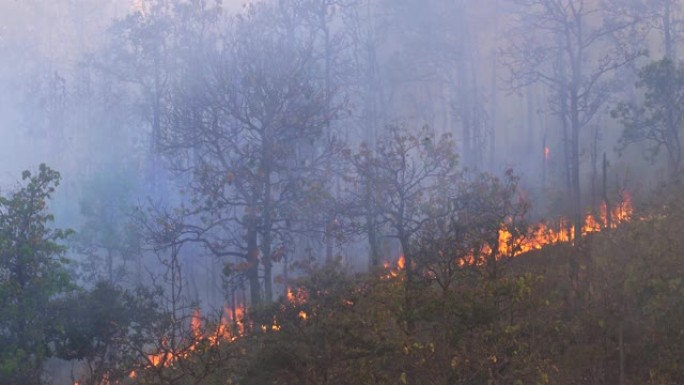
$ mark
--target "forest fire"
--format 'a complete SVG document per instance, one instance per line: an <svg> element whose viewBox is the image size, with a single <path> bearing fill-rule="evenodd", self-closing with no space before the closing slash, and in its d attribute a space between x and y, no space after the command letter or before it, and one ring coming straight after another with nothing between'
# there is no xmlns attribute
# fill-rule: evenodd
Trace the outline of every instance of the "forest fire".
<svg viewBox="0 0 684 385"><path fill-rule="evenodd" d="M391 268L390 262L384 262L383 265L384 270L388 273L380 278L386 279L390 279L398 277L400 272L404 270L405 266L405 258L403 254L399 256L399 257L396 263L396 269Z"/></svg>
<svg viewBox="0 0 684 385"><path fill-rule="evenodd" d="M505 225L499 231L499 254L509 256L516 256L532 250L537 250L547 245L570 242L575 239L574 228L571 221L562 217L557 227L551 226L543 222L527 230L526 235L517 241ZM633 213L632 198L625 191L622 195L622 201L614 207L608 210L604 202L601 207L599 213L595 215L590 213L585 216L581 232L581 236L601 231L607 228L615 228L620 224L630 220Z"/></svg>
<svg viewBox="0 0 684 385"><path fill-rule="evenodd" d="M233 309L225 308L223 315L213 331L203 330L203 321L200 309L193 310L190 323L191 333L184 347L172 349L166 340L163 340L159 352L147 354L147 368L160 367L171 367L177 360L187 358L190 354L196 350L202 341L207 341L210 346L216 346L223 342L232 342L245 335L245 307L241 304ZM135 372L131 372L131 376L135 376Z"/></svg>
<svg viewBox="0 0 684 385"><path fill-rule="evenodd" d="M246 307L242 304L235 306L226 306L216 326L206 324L199 309L194 310L189 317L190 329L183 341L173 348L167 339L161 341L158 352L147 354L146 369L172 367L177 362L188 358L203 345L211 347L217 346L223 343L230 343L244 336L252 330L259 330L263 333L280 331L281 327L275 315L272 323L257 326L246 320ZM508 224L502 224L498 234L498 246L497 255L503 257L514 257L529 251L540 249L547 245L570 242L574 238L573 227L569 220L562 218L555 227L543 222L522 231L522 235L514 236ZM583 236L609 228L614 228L631 219L633 212L631 197L625 193L621 202L608 210L604 204L598 213L585 215L582 231ZM286 305L298 307L308 302L308 292L302 288L288 289L285 294ZM393 279L401 276L406 267L406 260L402 253L393 268L389 262L384 263L386 274L382 275L381 279ZM302 322L306 322L311 317L305 310L297 309L295 315ZM472 256L461 261L459 265L477 264L477 259ZM492 253L486 246L479 252L485 254ZM134 378L138 376L137 371L131 371L129 377Z"/></svg>
<svg viewBox="0 0 684 385"><path fill-rule="evenodd" d="M308 296L305 290L301 288L299 288L295 291L291 290L293 289L288 289L287 292L287 299L289 303L296 305L300 305L306 302L308 297Z"/></svg>
<svg viewBox="0 0 684 385"><path fill-rule="evenodd" d="M565 218L561 218L556 227L543 222L529 228L520 235L515 237L506 223L502 224L498 232L498 249L496 250L497 258L504 257L514 257L533 250L538 250L548 245L571 242L574 238L574 228L571 221ZM631 196L626 192L624 192L620 203L608 210L604 202L598 214L586 214L581 232L582 237L609 228L615 228L622 223L627 222L632 219L633 209ZM383 279L390 279L398 277L405 268L405 258L403 254L397 260L395 270L391 267L390 262L384 262L383 267L387 273L382 276ZM460 266L475 264L478 259L474 257L475 251L470 256L458 262ZM484 244L478 255L489 254L493 251Z"/></svg>
<svg viewBox="0 0 684 385"><path fill-rule="evenodd" d="M299 287L296 292L288 288L286 297L288 302L292 305L301 305L306 303L308 296L305 290ZM308 314L304 310L300 310L298 314L298 318L304 321L308 319ZM274 318L274 325L276 320ZM279 326L278 329L273 330L279 330Z"/></svg>
<svg viewBox="0 0 684 385"><path fill-rule="evenodd" d="M190 320L191 332L188 344L180 353L174 353L166 347L166 341L161 344L162 348L160 352L148 355L148 368L172 366L177 360L186 358L199 347L200 341L206 341L211 346L216 346L223 342L232 342L243 336L255 326L250 323L246 323L245 305L240 305L232 308L226 307L219 323L212 329L203 324L200 310L194 310ZM529 251L540 249L547 245L570 242L574 237L573 226L569 220L562 218L555 227L543 222L524 231L522 236L515 237L506 224L502 224L498 234L498 246L497 255L502 256L514 257ZM622 202L607 210L605 203L597 214L586 214L582 228L582 235L599 232L607 228L614 228L622 223L630 220L633 212L631 197L625 193L622 198ZM287 303L295 306L306 304L308 297L307 291L298 287L297 289L287 289L285 296ZM400 255L393 269L388 261L384 263L384 269L388 272L381 278L386 279L398 278L406 267L406 261L404 255ZM275 316L271 325L260 325L261 332L278 331L281 327ZM296 317L305 322L309 318L309 314L303 310L299 310ZM475 257L471 257L460 263L465 266L467 260L471 263L476 263ZM488 253L492 250L481 250L481 252Z"/></svg>
<svg viewBox="0 0 684 385"><path fill-rule="evenodd" d="M232 308L226 306L218 324L213 329L203 324L202 315L199 309L194 310L190 320L191 332L186 347L174 351L169 348L167 341L162 341L160 352L147 354L147 368L170 367L178 360L188 358L192 352L198 349L203 340L211 347L219 345L223 342L230 343L243 336L255 326L250 323L246 324L245 305L239 305ZM300 288L295 291L288 289L286 295L287 302L293 305L301 305L307 301L307 292ZM278 321L274 316L272 324L260 326L261 332L274 331L279 331L281 327ZM306 311L302 310L297 314L298 318L304 321L308 319L309 315ZM136 371L130 373L131 378L137 376Z"/></svg>
<svg viewBox="0 0 684 385"><path fill-rule="evenodd" d="M400 255L400 256L397 262L397 267L399 270L403 270L405 267L405 259L404 255Z"/></svg>

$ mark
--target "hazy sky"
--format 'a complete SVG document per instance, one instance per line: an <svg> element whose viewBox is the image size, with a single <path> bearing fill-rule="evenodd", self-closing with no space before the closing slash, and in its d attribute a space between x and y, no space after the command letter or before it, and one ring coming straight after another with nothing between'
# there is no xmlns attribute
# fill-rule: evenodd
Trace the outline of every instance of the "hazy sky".
<svg viewBox="0 0 684 385"><path fill-rule="evenodd" d="M248 0L223 0L223 4L226 9L228 9L233 10L238 9L244 4L250 1ZM132 3L131 7L134 9L140 9L142 3L144 3L144 0L124 0L122 1L127 1L128 3Z"/></svg>

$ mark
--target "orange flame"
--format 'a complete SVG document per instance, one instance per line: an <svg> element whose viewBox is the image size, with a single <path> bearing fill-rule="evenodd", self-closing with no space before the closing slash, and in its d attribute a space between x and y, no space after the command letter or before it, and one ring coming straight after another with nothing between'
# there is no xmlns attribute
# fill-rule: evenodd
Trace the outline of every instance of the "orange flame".
<svg viewBox="0 0 684 385"><path fill-rule="evenodd" d="M271 329L274 331L278 331L282 328L281 327L278 323L276 318L274 315L272 325L271 324Z"/></svg>
<svg viewBox="0 0 684 385"><path fill-rule="evenodd" d="M223 341L231 342L245 335L248 329L245 324L246 318L244 305L239 305L232 309L226 306L224 314L215 330L208 334L203 330L201 314L199 308L193 312L190 325L194 339L182 355L174 355L169 351L148 354L149 367L171 366L178 358L186 358L199 344L203 338L212 346L218 345ZM515 237L504 222L498 232L498 246L497 255L513 257L532 250L537 250L547 245L566 242L570 242L574 237L574 230L571 222L562 218L556 228L543 223L527 230L527 237ZM610 227L615 228L620 224L630 220L633 214L632 199L628 194L624 192L622 202L610 210ZM601 231L608 227L608 211L604 203L598 215L586 215L582 229L582 235ZM286 295L287 302L293 305L301 305L307 302L308 295L305 289L299 288L294 291L288 288ZM396 269L391 269L389 261L383 264L385 269L390 271L380 278L391 279L400 276L400 272L406 268L406 261L404 255L400 255L396 263ZM271 325L260 325L261 332L278 331L282 328L274 315ZM476 263L475 252L465 260L458 262L462 265ZM300 310L297 317L305 321L310 317L306 311ZM129 374L129 378L137 378L137 373L133 371ZM165 351L167 343L164 339L161 344ZM250 322L248 330L255 330ZM481 250L481 252L490 253L493 250ZM349 306L354 302L347 302Z"/></svg>
<svg viewBox="0 0 684 385"><path fill-rule="evenodd" d="M397 266L398 270L404 270L405 268L405 258L403 254L401 254L397 262Z"/></svg>
<svg viewBox="0 0 684 385"><path fill-rule="evenodd" d="M560 219L559 225L556 229L544 223L539 224L536 228L529 229L527 237L520 240L515 241L513 236L507 227L504 224L499 231L499 254L506 256L515 256L533 250L537 250L547 245L568 242L575 238L574 227L570 221L566 219ZM620 224L629 221L633 213L632 200L628 193L623 193L623 197L622 202L610 210L610 227L615 228ZM599 232L608 227L608 211L604 202L598 215L586 214L581 231L582 236L595 232Z"/></svg>
<svg viewBox="0 0 684 385"><path fill-rule="evenodd" d="M300 305L307 302L308 296L306 292L303 288L298 288L296 292L295 292L290 289L288 289L287 294L287 299L289 303L296 305Z"/></svg>
<svg viewBox="0 0 684 385"><path fill-rule="evenodd" d="M233 323L235 328L236 338L239 337L244 336L245 332L245 309L244 305L236 306L234 314L232 313L227 313L230 315L230 319Z"/></svg>
<svg viewBox="0 0 684 385"><path fill-rule="evenodd" d="M391 268L390 262L384 262L383 265L384 270L388 273L382 276L381 275L381 279L390 279L398 277L400 274L400 272L404 270L406 264L405 257L402 253L399 257L396 263L396 269Z"/></svg>
<svg viewBox="0 0 684 385"><path fill-rule="evenodd" d="M201 313L199 309L195 309L193 313L191 321L191 326L193 334L196 337L201 335Z"/></svg>
<svg viewBox="0 0 684 385"><path fill-rule="evenodd" d="M521 236L515 237L506 223L502 223L498 233L498 249L493 251L489 245L483 245L480 250L473 250L469 256L458 262L460 266L478 263L479 259L475 255L490 255L494 252L496 258L505 257L514 257L533 250L538 250L547 245L570 242L575 239L574 227L570 221L564 218L559 220L558 226L551 226L543 222L522 232ZM633 214L632 197L626 192L622 193L622 202L611 208L610 213L610 228L615 228L621 224L630 220ZM609 227L608 211L604 202L597 215L586 214L581 230L581 236L604 230ZM399 277L406 264L404 255L400 255L397 264L397 269L391 269L389 262L384 262L383 267L387 273L381 276L381 279L391 279Z"/></svg>
<svg viewBox="0 0 684 385"><path fill-rule="evenodd" d="M202 340L207 340L210 346L215 346L219 344L224 340L230 342L244 335L245 331L244 320L244 306L239 306L235 308L235 316L226 308L226 316L222 317L215 330L211 331L203 330L201 311L197 309L193 311L190 323L192 337L187 346L178 348L175 353L166 349L167 342L163 339L161 345L162 351L155 353L151 353L147 355L148 363L148 367L168 367L174 364L175 360L186 358L198 347ZM128 376L135 376L137 375L134 371Z"/></svg>

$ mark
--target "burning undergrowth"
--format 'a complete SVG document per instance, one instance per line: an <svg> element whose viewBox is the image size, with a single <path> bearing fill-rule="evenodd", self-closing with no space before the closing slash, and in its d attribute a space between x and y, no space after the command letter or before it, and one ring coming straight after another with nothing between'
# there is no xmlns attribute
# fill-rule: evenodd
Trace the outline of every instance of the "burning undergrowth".
<svg viewBox="0 0 684 385"><path fill-rule="evenodd" d="M569 221L561 219L556 227L543 223L525 227L523 231L509 229L506 220L492 228L489 241L476 244L478 248L466 247L460 253L450 254L439 248L430 251L434 259L414 258L411 268L415 271L415 285L407 292L407 263L403 254L372 275L350 276L337 264L312 269L290 286L275 304L249 308L243 302L227 306L220 312L206 316L198 309L190 310L187 316L171 322L170 331L139 352L138 364L130 368L125 378L113 380L114 376L104 375L98 384L153 383L190 383L228 378L230 383L257 383L260 378L266 383L275 376L287 383L301 383L302 378L314 379L313 384L328 375L348 379L350 370L365 378L381 378L387 381L407 379L413 369L418 370L440 362L452 372L482 370L482 361L498 368L496 352L479 360L467 358L475 345L454 346L447 342L455 333L462 336L470 334L461 325L450 331L443 323L457 318L479 331L483 326L491 333L500 333L506 344L515 345L515 341L491 319L505 311L517 312L529 305L531 290L540 283L539 278L525 273L514 276L481 274L473 275L473 271L487 271L488 265L502 259L521 256L533 250L542 250L546 245L569 244L574 235ZM623 201L608 212L605 207L596 215L587 214L582 229L582 236L618 226L629 221L633 214L630 197L625 194ZM402 362L405 370L397 372L394 362ZM462 298L453 298L457 292Z"/></svg>

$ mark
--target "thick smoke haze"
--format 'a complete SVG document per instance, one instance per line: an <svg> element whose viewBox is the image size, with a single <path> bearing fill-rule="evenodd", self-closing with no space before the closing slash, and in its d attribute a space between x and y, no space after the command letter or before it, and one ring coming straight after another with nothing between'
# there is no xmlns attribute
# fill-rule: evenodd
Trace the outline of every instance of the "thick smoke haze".
<svg viewBox="0 0 684 385"><path fill-rule="evenodd" d="M457 2L445 8L438 2L401 2L394 5L359 4L353 12L358 19L354 39L332 44L338 46L354 44L358 52L376 57L378 67L367 73L379 100L364 102L376 110L378 127L391 120L407 120L416 125L428 124L438 130L454 130L462 150L467 146L483 148L473 156L481 168L499 170L511 166L524 173L530 184L542 183L540 160L544 157L544 142L548 142L550 162L556 164L561 157L562 148L559 143L557 118L549 106L550 91L540 84L511 90L507 55L515 33L526 26L515 27L517 3L508 1ZM23 170L44 161L63 171L67 185L79 175L87 174L99 157L131 158L138 155L129 150L145 127L116 127L121 131L134 131L122 135L97 127L96 121L82 125L83 111L77 111L80 82L84 71L95 77L97 57L111 39L111 23L131 13L151 7L148 1L5 1L1 6L2 22L1 47L3 55L2 82L2 130L6 135L2 142L2 172L4 184L11 184ZM590 124L602 127L600 145L617 164L614 148L622 130L604 112ZM663 47L654 28L649 41L634 41L648 49L650 59L661 56ZM635 81L634 70L647 58L629 64L617 74L623 87ZM349 16L340 11L330 18L331 31L350 27ZM120 141L128 140L122 153L109 155L111 141L101 136L110 134ZM222 1L228 14L244 10L244 1ZM364 139L363 134L345 128L344 136L356 141ZM590 128L584 130L586 142L582 149L588 159ZM465 138L460 126L473 125L471 137ZM354 103L356 117L368 112ZM379 7L385 6L395 14L391 19ZM472 163L463 153L463 164Z"/></svg>
<svg viewBox="0 0 684 385"><path fill-rule="evenodd" d="M586 7L578 13L589 38L566 44L562 40L576 32L559 30L573 15L569 7L555 14L550 1L488 1L475 2L408 1L296 2L297 11L287 14L284 3L275 7L272 22L291 23L292 39L314 37L309 41L315 72L312 85L331 95L335 118L323 124L324 137L343 142L353 149L363 142L375 146L391 125L427 130L425 135L450 134L456 145L461 169L500 172L512 167L521 178L521 187L534 203L535 217L570 215L573 210L578 213L600 202L603 156L610 163L608 190L617 197L624 188L647 190L664 164L661 151L654 166L643 160L644 142L626 148L621 145L623 126L609 113L622 101L639 100L634 87L640 66L663 55L666 46L655 5L626 3L612 8L599 1L579 1ZM89 221L83 216L89 200L98 199L123 221L128 208L154 203L174 206L188 199L189 174L175 173L181 143L173 143L175 126L190 123L178 121L184 107L173 103L192 103L204 97L192 90L207 81L231 82L231 73L216 75L209 61L227 52L215 48L236 36L233 44L259 45L259 27L247 26L251 7L239 1L80 1L4 1L0 10L2 66L0 70L0 184L9 191L20 178L21 171L45 162L62 173L63 182L55 201L58 224L80 231ZM267 50L228 64L239 72L253 60L271 62L261 70L276 71L285 55ZM327 252L365 254L363 243ZM320 150L300 144L299 155ZM364 266L364 257L350 257L353 265ZM175 154L165 153L164 146L176 148ZM575 105L577 116L567 109ZM574 64L574 54L583 56Z"/></svg>
<svg viewBox="0 0 684 385"><path fill-rule="evenodd" d="M463 233L482 224L472 218L495 218L494 243L519 234L503 228L530 223L553 223L554 241L576 239L598 229L612 229L611 210L640 200L661 184L679 181L684 161L682 95L684 80L679 60L684 12L678 0L262 0L0 0L0 195L19 190L24 169L35 173L43 163L60 172L62 180L49 206L57 227L75 230L64 242L71 277L85 288L102 281L128 288L163 286L182 307L183 316L188 320L191 306L208 312L270 304L287 295L292 280L313 267L338 262L349 272L375 271L402 258L409 284L426 238L463 226ZM588 217L605 222L587 227ZM508 246L511 257L522 250ZM448 228L445 217L459 222ZM527 243L525 251L540 249Z"/></svg>
<svg viewBox="0 0 684 385"><path fill-rule="evenodd" d="M550 1L420 1L292 2L297 10L288 11L285 2L266 12L238 1L4 1L0 6L0 50L3 64L0 73L0 186L11 191L23 171L45 162L62 173L63 182L55 201L58 223L79 231L89 220L83 216L89 200L99 199L124 219L127 209L151 202L173 206L190 199L191 174L178 173L181 153L193 157L177 136L179 125L195 124L180 121L186 107L201 100L202 82L229 82L253 60L267 63L260 71L274 71L289 64L286 53L272 52L259 40L260 28L248 23L283 23L291 38L306 40L297 49L312 49L311 87L323 87L320 97L329 98L331 118L318 127L326 137L355 148L363 142L375 147L393 125L419 130L423 126L427 137L448 134L454 139L462 170L501 172L512 167L521 178L521 187L534 203L535 217L558 216L582 212L600 202L603 158L610 164L607 190L616 197L624 189L646 190L665 175L666 156L659 152L653 165L643 159L648 140L624 147L623 125L610 114L620 102L640 100L636 85L639 68L671 51L676 55L677 33L664 33L658 7L652 4L579 1L584 7L573 10L568 4L554 10ZM218 74L212 63L233 48L244 51L238 61L224 63L238 73ZM324 148L294 142L289 146L300 146L296 156L313 156ZM561 28L574 17L579 18L587 38ZM348 257L361 267L365 258ZM358 243L349 250L363 254Z"/></svg>

